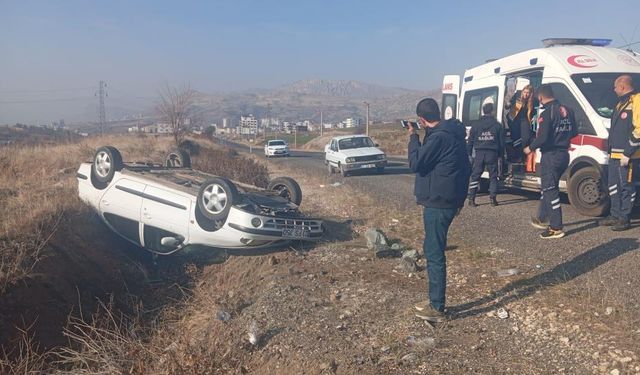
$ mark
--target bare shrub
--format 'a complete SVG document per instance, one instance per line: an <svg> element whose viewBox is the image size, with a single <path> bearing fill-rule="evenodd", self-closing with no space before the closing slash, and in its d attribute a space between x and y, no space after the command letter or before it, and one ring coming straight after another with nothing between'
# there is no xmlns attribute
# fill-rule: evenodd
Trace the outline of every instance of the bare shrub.
<svg viewBox="0 0 640 375"><path fill-rule="evenodd" d="M51 352L42 352L34 341L33 336L29 334L29 329L22 330L22 338L13 346L11 350L7 350L4 345L0 353L0 373L5 374L41 374L50 372L49 364L51 360Z"/></svg>
<svg viewBox="0 0 640 375"><path fill-rule="evenodd" d="M115 313L111 302L106 305L101 302L98 310L92 317L90 321L86 322L80 317L70 317L68 324L64 331L64 335L70 339L70 346L58 349L55 353L57 358L55 363L58 368L57 373L62 374L140 374L145 373L145 362L153 357L152 348L144 342L143 338L147 335L138 315L132 318L120 313Z"/></svg>
<svg viewBox="0 0 640 375"><path fill-rule="evenodd" d="M176 146L180 144L187 132L187 123L193 110L193 105L196 92L187 85L180 88L172 87L167 82L159 92L159 96L160 100L156 107L156 110L163 121L168 123L175 142Z"/></svg>

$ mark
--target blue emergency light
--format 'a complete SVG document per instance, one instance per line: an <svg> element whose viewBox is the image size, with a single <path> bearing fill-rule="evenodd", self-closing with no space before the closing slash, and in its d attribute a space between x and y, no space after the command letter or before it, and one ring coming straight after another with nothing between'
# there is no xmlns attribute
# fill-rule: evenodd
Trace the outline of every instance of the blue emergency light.
<svg viewBox="0 0 640 375"><path fill-rule="evenodd" d="M544 46L547 47L562 45L581 45L603 47L607 46L613 41L610 39L606 39L572 38L550 38L542 40Z"/></svg>

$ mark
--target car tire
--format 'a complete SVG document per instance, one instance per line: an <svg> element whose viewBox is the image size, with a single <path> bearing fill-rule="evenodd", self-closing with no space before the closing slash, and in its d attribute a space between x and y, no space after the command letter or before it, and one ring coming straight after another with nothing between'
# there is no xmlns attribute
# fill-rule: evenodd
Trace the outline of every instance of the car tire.
<svg viewBox="0 0 640 375"><path fill-rule="evenodd" d="M267 190L275 191L278 192L278 195L299 206L302 201L302 193L301 189L299 185L294 179L287 177L278 177L268 183Z"/></svg>
<svg viewBox="0 0 640 375"><path fill-rule="evenodd" d="M338 166L341 174L343 177L347 177L348 175L348 171L344 168L342 164L339 164Z"/></svg>
<svg viewBox="0 0 640 375"><path fill-rule="evenodd" d="M234 183L227 179L218 177L214 177L208 179L203 182L199 190L197 198L197 210L207 219L215 221L225 221L232 206L239 201L240 195Z"/></svg>
<svg viewBox="0 0 640 375"><path fill-rule="evenodd" d="M112 180L116 171L120 171L124 166L120 152L115 147L109 146L102 146L96 150L93 159L91 169L91 179L93 186L99 189L104 189Z"/></svg>
<svg viewBox="0 0 640 375"><path fill-rule="evenodd" d="M191 158L189 154L186 150L182 149L177 149L170 152L167 156L165 162L165 166L172 168L191 168Z"/></svg>
<svg viewBox="0 0 640 375"><path fill-rule="evenodd" d="M570 177L567 190L570 202L576 209L582 215L595 217L602 216L608 212L610 207L610 200L605 189L604 182L601 173L594 167L585 167L577 171Z"/></svg>

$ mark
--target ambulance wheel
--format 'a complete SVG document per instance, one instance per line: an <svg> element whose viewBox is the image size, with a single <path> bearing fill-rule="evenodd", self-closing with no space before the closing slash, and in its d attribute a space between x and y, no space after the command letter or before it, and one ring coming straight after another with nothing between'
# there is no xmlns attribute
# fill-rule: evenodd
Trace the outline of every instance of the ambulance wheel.
<svg viewBox="0 0 640 375"><path fill-rule="evenodd" d="M605 189L601 174L595 167L586 167L579 170L571 176L568 186L568 194L570 202L581 215L596 217L605 215L609 211L610 205L610 201Z"/></svg>

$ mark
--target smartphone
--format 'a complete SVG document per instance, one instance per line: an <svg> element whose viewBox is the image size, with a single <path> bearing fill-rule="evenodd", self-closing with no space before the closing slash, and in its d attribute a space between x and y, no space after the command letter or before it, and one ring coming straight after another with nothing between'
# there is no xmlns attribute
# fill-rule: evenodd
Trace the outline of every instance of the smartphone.
<svg viewBox="0 0 640 375"><path fill-rule="evenodd" d="M414 128L415 130L419 130L420 129L420 125L419 123L406 120L401 120L401 125L402 123L403 128L407 129L410 126Z"/></svg>

